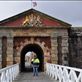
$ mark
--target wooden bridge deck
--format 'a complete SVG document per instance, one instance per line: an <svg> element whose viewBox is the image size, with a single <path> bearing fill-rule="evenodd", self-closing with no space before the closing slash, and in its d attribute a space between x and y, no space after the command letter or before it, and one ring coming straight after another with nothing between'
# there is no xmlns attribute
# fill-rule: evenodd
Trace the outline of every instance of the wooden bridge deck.
<svg viewBox="0 0 82 82"><path fill-rule="evenodd" d="M33 74L31 73L25 72L27 73L20 73L18 76L13 82L59 82L54 80L55 79L49 78L49 76L47 76L44 72L40 72L39 75L40 76L33 76Z"/></svg>

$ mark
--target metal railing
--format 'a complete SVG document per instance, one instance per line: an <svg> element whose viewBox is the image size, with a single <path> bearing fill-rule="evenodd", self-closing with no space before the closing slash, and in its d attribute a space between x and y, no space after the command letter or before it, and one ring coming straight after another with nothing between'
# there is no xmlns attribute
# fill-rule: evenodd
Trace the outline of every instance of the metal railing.
<svg viewBox="0 0 82 82"><path fill-rule="evenodd" d="M19 72L19 64L14 64L16 65L13 65L6 67L2 69L0 69L0 82L11 82L15 79Z"/></svg>
<svg viewBox="0 0 82 82"><path fill-rule="evenodd" d="M82 82L82 69L74 68L66 66L58 65L54 64L46 63L46 72L50 77L56 79L54 80L59 80L59 82Z"/></svg>

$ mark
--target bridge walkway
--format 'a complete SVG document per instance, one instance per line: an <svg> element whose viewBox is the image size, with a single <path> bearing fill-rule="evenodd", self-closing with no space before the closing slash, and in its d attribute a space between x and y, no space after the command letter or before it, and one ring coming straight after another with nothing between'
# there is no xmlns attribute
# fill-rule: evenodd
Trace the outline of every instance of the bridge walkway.
<svg viewBox="0 0 82 82"><path fill-rule="evenodd" d="M15 80L12 82L59 82L57 81L56 81L47 75L46 76L45 72L39 72L39 75L37 76L33 76L33 73L31 72L27 73L29 72L24 73L26 72L22 73L19 73L19 74Z"/></svg>

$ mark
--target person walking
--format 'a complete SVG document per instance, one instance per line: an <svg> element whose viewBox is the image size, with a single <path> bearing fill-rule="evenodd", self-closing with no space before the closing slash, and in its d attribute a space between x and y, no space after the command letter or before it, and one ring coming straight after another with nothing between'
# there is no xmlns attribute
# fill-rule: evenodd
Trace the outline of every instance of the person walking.
<svg viewBox="0 0 82 82"><path fill-rule="evenodd" d="M40 61L37 57L37 55L34 55L34 57L31 62L33 69L33 76L38 76L38 70L40 62Z"/></svg>

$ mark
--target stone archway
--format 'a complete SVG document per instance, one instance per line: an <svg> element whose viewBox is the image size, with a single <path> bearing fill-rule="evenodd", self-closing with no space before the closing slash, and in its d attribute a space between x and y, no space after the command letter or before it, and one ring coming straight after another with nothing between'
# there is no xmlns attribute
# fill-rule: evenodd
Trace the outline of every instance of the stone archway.
<svg viewBox="0 0 82 82"><path fill-rule="evenodd" d="M39 60L42 61L41 65L40 65L42 68L40 70L42 70L43 71L45 69L45 64L46 62L51 62L51 49L46 44L44 41L40 41L40 39L37 38L36 40L35 38L30 38L30 40L28 38L27 39L25 39L23 37L24 41L20 41L17 43L17 45L15 45L16 47L15 47L15 51L16 53L15 54L14 60L16 63L20 63L20 65L22 65L21 68L24 66L25 69L24 62L25 62L25 59L24 58L25 58L25 54L26 52L23 50L26 49L26 51L30 51L30 50L33 50L36 54L40 54L41 55L41 57L43 60ZM32 49L31 47L34 47L35 50ZM36 51L36 49L39 50L39 52ZM23 60L20 59L23 57ZM24 56L20 54L24 54ZM20 44L20 46L18 46ZM40 56L38 56L40 58ZM22 61L22 64L21 64ZM16 38L15 38L16 39ZM41 54L40 53L41 53ZM43 67L42 66L43 66Z"/></svg>
<svg viewBox="0 0 82 82"><path fill-rule="evenodd" d="M25 55L27 52L31 51L35 52L40 61L40 64L39 71L43 71L44 69L44 64L43 66L44 62L44 55L43 51L39 45L35 44L30 44L26 45L22 50L21 53L21 57L20 61L21 61L20 65L21 71L27 71L31 71L29 69L27 70L27 68L25 68Z"/></svg>

